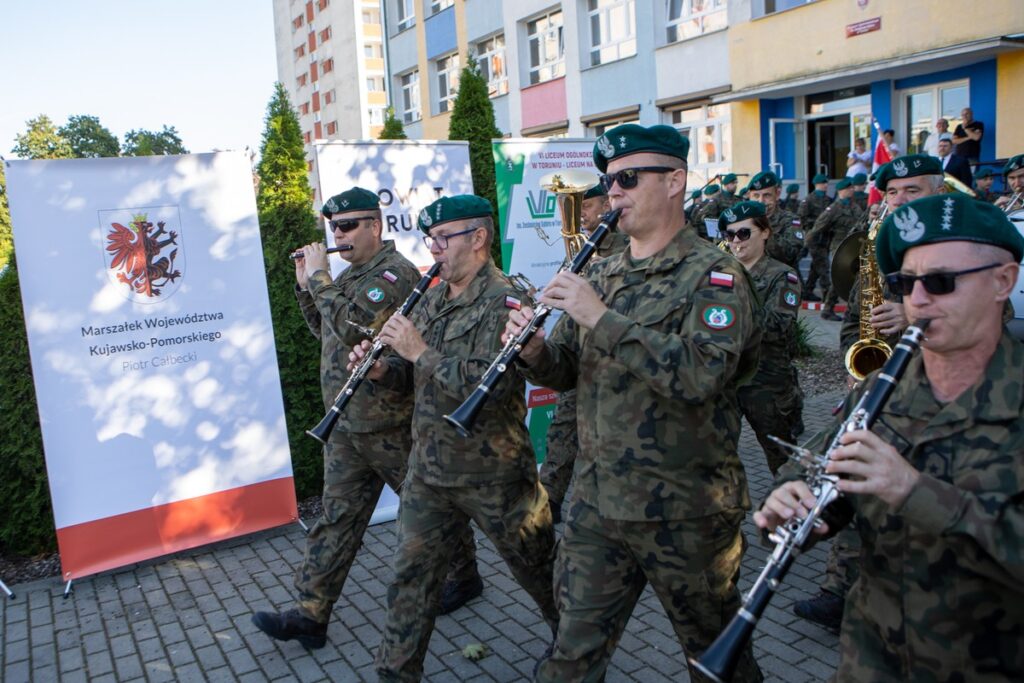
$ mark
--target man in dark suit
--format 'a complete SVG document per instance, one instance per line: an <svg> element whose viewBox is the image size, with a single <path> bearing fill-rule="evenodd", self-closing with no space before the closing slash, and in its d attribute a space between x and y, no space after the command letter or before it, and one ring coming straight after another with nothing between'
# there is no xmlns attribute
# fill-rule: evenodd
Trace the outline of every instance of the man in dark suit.
<svg viewBox="0 0 1024 683"><path fill-rule="evenodd" d="M942 163L944 173L951 175L962 182L969 188L973 186L973 175L968 160L953 153L953 143L951 134L946 133L941 135L938 145L938 157Z"/></svg>

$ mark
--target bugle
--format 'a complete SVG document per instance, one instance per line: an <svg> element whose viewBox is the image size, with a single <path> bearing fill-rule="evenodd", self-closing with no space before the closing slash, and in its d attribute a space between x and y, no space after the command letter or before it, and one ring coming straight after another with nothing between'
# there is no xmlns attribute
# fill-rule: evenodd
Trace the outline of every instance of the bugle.
<svg viewBox="0 0 1024 683"><path fill-rule="evenodd" d="M350 251L353 249L353 245L340 245L342 246L331 247L326 249L326 253L329 254ZM303 257L305 255L301 249L288 254L291 260L296 260Z"/></svg>
<svg viewBox="0 0 1024 683"><path fill-rule="evenodd" d="M493 389L519 356L522 350L545 321L553 309L545 304L538 304L534 312L534 316L527 326L515 337L509 337L501 351L485 372L480 382L468 398L451 415L444 415L444 419L454 427L462 437L468 437L478 415ZM559 273L567 271L576 274L581 272L609 231L613 229L619 220L621 209L614 209L602 216L602 221L586 240L572 261L559 269Z"/></svg>
<svg viewBox="0 0 1024 683"><path fill-rule="evenodd" d="M319 424L305 433L326 444L340 416L376 361L380 358L387 345L380 340L379 332L374 335L371 350L354 369L338 394L333 404ZM398 314L408 316L441 268L441 263L434 263L419 281L398 310Z"/></svg>
<svg viewBox="0 0 1024 683"><path fill-rule="evenodd" d="M840 495L837 475L825 473L832 455L839 446L841 437L848 432L870 428L879 416L921 342L931 320L923 319L914 322L908 327L890 357L848 417L838 429L825 453L820 456L778 440L774 440L793 452L806 469L804 478L817 502L804 519L794 517L778 527L769 537L775 545L765 567L744 599L738 612L703 655L690 659L690 664L702 673L718 683L730 682L741 655L747 646L758 621L795 560L807 545L814 528L819 525L823 510Z"/></svg>

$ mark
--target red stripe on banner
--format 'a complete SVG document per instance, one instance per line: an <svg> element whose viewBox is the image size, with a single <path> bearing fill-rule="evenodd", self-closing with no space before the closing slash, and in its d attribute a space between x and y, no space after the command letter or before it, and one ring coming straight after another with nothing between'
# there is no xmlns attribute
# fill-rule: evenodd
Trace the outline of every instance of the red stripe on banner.
<svg viewBox="0 0 1024 683"><path fill-rule="evenodd" d="M557 402L558 396L558 392L545 388L537 388L530 391L528 394L527 408L533 408L545 405L549 405Z"/></svg>
<svg viewBox="0 0 1024 683"><path fill-rule="evenodd" d="M240 536L294 521L298 517L293 477L285 477L61 528L56 531L62 568L65 581L210 543Z"/></svg>

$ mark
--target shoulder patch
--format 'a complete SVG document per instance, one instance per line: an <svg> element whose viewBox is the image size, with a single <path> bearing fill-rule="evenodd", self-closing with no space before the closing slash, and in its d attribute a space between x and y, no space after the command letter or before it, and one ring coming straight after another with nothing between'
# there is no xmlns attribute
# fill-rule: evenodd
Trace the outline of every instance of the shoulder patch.
<svg viewBox="0 0 1024 683"><path fill-rule="evenodd" d="M792 290L786 289L783 293L783 300L785 304L789 306L794 308L799 305L799 298L796 293Z"/></svg>
<svg viewBox="0 0 1024 683"><path fill-rule="evenodd" d="M732 307L725 305L708 305L702 313L702 320L706 327L715 330L723 330L729 328L735 323L736 317Z"/></svg>
<svg viewBox="0 0 1024 683"><path fill-rule="evenodd" d="M374 287L366 291L366 295L369 300L374 303L379 303L384 299L385 295L384 291L378 287Z"/></svg>
<svg viewBox="0 0 1024 683"><path fill-rule="evenodd" d="M798 226L801 225L801 220L798 218L794 219L793 219L791 224L794 226Z"/></svg>
<svg viewBox="0 0 1024 683"><path fill-rule="evenodd" d="M381 275L382 278L391 283L398 281L398 276L389 270L385 270Z"/></svg>
<svg viewBox="0 0 1024 683"><path fill-rule="evenodd" d="M521 310L521 300L518 298L511 295L506 295L505 300L505 307L516 310Z"/></svg>
<svg viewBox="0 0 1024 683"><path fill-rule="evenodd" d="M786 274L787 280L792 283L799 283L800 280L796 273L789 270Z"/></svg>
<svg viewBox="0 0 1024 683"><path fill-rule="evenodd" d="M716 271L710 271L709 276L710 284L732 289L733 288L735 279L733 275L727 273Z"/></svg>

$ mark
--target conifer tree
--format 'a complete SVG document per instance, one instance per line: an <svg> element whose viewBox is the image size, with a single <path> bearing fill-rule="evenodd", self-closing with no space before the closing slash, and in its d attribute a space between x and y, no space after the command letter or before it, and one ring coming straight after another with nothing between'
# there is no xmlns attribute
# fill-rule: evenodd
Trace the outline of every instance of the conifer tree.
<svg viewBox="0 0 1024 683"><path fill-rule="evenodd" d="M394 107L387 107L383 128L378 139L387 140L391 140L408 139L402 121L395 115Z"/></svg>
<svg viewBox="0 0 1024 683"><path fill-rule="evenodd" d="M501 237L497 214L496 181L492 144L492 139L501 138L503 133L496 127L493 107L489 97L487 81L480 71L476 59L471 58L468 65L461 72L458 92L449 124L449 139L469 141L471 170L475 194L489 200L494 210L494 238L492 242L492 256L496 264L501 268Z"/></svg>
<svg viewBox="0 0 1024 683"><path fill-rule="evenodd" d="M300 499L321 493L323 468L320 444L303 432L319 422L324 414L319 379L319 342L310 332L297 306L295 295L295 267L286 255L303 245L324 237L311 206L311 192L299 122L284 86L278 82L267 109L258 171L259 179L257 203L276 346L296 488Z"/></svg>

